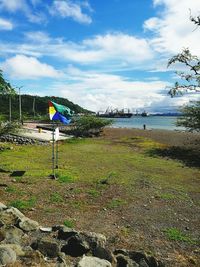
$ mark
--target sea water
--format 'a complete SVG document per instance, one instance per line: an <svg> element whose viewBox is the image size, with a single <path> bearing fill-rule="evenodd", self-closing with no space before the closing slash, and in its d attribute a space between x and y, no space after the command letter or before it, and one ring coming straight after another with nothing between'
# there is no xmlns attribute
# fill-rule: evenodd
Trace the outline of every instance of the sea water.
<svg viewBox="0 0 200 267"><path fill-rule="evenodd" d="M176 125L177 117L173 116L149 116L145 117L139 116L133 116L130 118L116 118L112 119L113 121L113 123L111 127L118 128L135 128L144 129L144 124L146 128L147 129L156 129L175 130L184 130L184 128L182 127L177 127Z"/></svg>

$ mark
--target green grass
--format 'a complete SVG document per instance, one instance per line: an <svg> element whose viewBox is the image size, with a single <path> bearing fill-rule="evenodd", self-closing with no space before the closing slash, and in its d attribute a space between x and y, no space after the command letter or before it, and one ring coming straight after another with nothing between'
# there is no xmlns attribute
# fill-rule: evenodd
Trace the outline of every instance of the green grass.
<svg viewBox="0 0 200 267"><path fill-rule="evenodd" d="M56 178L57 177L59 182L62 183L72 183L76 180L75 179L72 175L62 175L56 174Z"/></svg>
<svg viewBox="0 0 200 267"><path fill-rule="evenodd" d="M90 195L88 196L91 196L95 198L99 196L100 196L100 192L98 190L94 189L91 189L86 192Z"/></svg>
<svg viewBox="0 0 200 267"><path fill-rule="evenodd" d="M193 239L188 235L184 233L180 230L176 228L168 228L164 230L164 232L166 236L169 240L176 241L180 241L185 242L191 244L196 244L196 240Z"/></svg>
<svg viewBox="0 0 200 267"><path fill-rule="evenodd" d="M112 209L120 207L125 205L126 204L128 203L124 200L119 198L114 198L116 199L112 199L107 205L108 208Z"/></svg>
<svg viewBox="0 0 200 267"><path fill-rule="evenodd" d="M70 228L74 228L75 226L74 221L70 220L66 220L62 223L67 227Z"/></svg>
<svg viewBox="0 0 200 267"><path fill-rule="evenodd" d="M27 200L15 200L10 202L9 205L10 206L12 206L20 210L24 210L29 209L34 207L36 203L36 199L37 198L33 197Z"/></svg>
<svg viewBox="0 0 200 267"><path fill-rule="evenodd" d="M64 201L63 197L59 194L59 193L56 192L52 193L50 197L50 201L54 203L59 203Z"/></svg>
<svg viewBox="0 0 200 267"><path fill-rule="evenodd" d="M21 190L15 186L9 186L4 190L7 192L11 194L23 195L27 193Z"/></svg>

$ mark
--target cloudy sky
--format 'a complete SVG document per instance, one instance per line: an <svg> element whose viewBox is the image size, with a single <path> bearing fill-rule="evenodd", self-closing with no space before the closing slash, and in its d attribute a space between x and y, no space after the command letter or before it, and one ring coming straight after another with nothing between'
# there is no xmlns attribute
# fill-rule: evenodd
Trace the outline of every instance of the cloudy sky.
<svg viewBox="0 0 200 267"><path fill-rule="evenodd" d="M199 95L193 94L171 99L167 94L167 87L173 84L177 79L174 70L180 67L176 65L172 68L167 68L168 59L188 47L193 54L200 56L199 42L200 38L200 29L196 29L195 25L189 20L190 14L194 16L200 15L200 0L91 0L0 0L0 67L3 71L6 78L16 87L22 86L22 93L65 97L77 104L94 111L104 110L108 107L137 109L146 110L150 112L174 111L177 107L185 103L190 99L199 99Z"/></svg>

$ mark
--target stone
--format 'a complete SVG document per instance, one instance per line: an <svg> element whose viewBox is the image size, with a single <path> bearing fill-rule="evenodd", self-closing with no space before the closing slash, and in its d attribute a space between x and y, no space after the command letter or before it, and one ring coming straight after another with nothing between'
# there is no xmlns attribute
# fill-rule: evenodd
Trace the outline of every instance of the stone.
<svg viewBox="0 0 200 267"><path fill-rule="evenodd" d="M96 249L98 247L103 247L101 248L105 247L106 243L106 237L104 235L95 233L93 232L81 232L79 235L81 239L85 240L89 245L91 249Z"/></svg>
<svg viewBox="0 0 200 267"><path fill-rule="evenodd" d="M60 227L60 229L58 231L58 239L67 240L73 236L77 235L78 233L78 232L70 228L63 226L64 227Z"/></svg>
<svg viewBox="0 0 200 267"><path fill-rule="evenodd" d="M0 201L0 211L7 209L7 206L6 206L2 203Z"/></svg>
<svg viewBox="0 0 200 267"><path fill-rule="evenodd" d="M139 266L136 262L132 261L129 257L122 254L118 254L116 258L117 259L117 263L116 267L137 267Z"/></svg>
<svg viewBox="0 0 200 267"><path fill-rule="evenodd" d="M37 222L26 217L25 217L21 219L19 223L19 227L23 230L28 232L29 231L37 230L39 227L39 226L38 222Z"/></svg>
<svg viewBox="0 0 200 267"><path fill-rule="evenodd" d="M139 267L150 267L147 263L144 258L140 260L139 263Z"/></svg>
<svg viewBox="0 0 200 267"><path fill-rule="evenodd" d="M134 261L137 263L138 263L142 262L140 261L144 259L146 263L148 263L148 259L145 253L141 252L134 251L130 251L129 253L129 257Z"/></svg>
<svg viewBox="0 0 200 267"><path fill-rule="evenodd" d="M155 257L151 256L149 257L148 258L148 265L151 267L158 267L159 266L157 260L156 261Z"/></svg>
<svg viewBox="0 0 200 267"><path fill-rule="evenodd" d="M37 248L42 254L51 258L53 258L57 257L59 252L59 248L57 242L56 242L50 238L46 237L45 237L41 239L39 239L37 244Z"/></svg>
<svg viewBox="0 0 200 267"><path fill-rule="evenodd" d="M9 247L3 246L5 245L0 245L0 266L4 266L5 265L14 263L16 260L16 255L15 251L14 251Z"/></svg>
<svg viewBox="0 0 200 267"><path fill-rule="evenodd" d="M39 228L41 232L49 233L52 232L52 227L41 227Z"/></svg>
<svg viewBox="0 0 200 267"><path fill-rule="evenodd" d="M111 251L108 248L99 247L95 248L92 252L92 255L101 259L103 259L107 260L112 263L113 262L115 261L114 256Z"/></svg>
<svg viewBox="0 0 200 267"><path fill-rule="evenodd" d="M78 262L77 267L110 267L112 266L110 262L106 260L100 259L96 257L86 256L85 256Z"/></svg>
<svg viewBox="0 0 200 267"><path fill-rule="evenodd" d="M66 245L65 245L61 248L61 252L65 252L64 253L73 257L77 257L81 256L86 253L90 250L90 248L87 242L83 241L77 234L76 236L72 236L68 241Z"/></svg>
<svg viewBox="0 0 200 267"><path fill-rule="evenodd" d="M9 214L13 214L16 218L21 219L25 217L26 216L17 209L13 207L10 207L10 208L5 211L5 212Z"/></svg>
<svg viewBox="0 0 200 267"><path fill-rule="evenodd" d="M16 244L3 244L3 247L6 248L11 248L16 254L16 256L20 256L20 257L25 255L25 253L20 245Z"/></svg>
<svg viewBox="0 0 200 267"><path fill-rule="evenodd" d="M5 238L4 243L15 244L20 244L21 242L21 240L23 235L23 231L18 228L14 226L10 226L12 227L6 227L2 228L2 233L3 233Z"/></svg>

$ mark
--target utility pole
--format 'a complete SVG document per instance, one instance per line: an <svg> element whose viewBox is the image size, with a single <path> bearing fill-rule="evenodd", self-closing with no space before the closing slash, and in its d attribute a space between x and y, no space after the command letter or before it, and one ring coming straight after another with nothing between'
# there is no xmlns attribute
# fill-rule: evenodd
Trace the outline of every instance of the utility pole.
<svg viewBox="0 0 200 267"><path fill-rule="evenodd" d="M19 87L19 119L22 124L22 116L21 103L21 94L20 90L22 87L23 86Z"/></svg>
<svg viewBox="0 0 200 267"><path fill-rule="evenodd" d="M35 120L35 97L34 95L33 102L33 114Z"/></svg>

